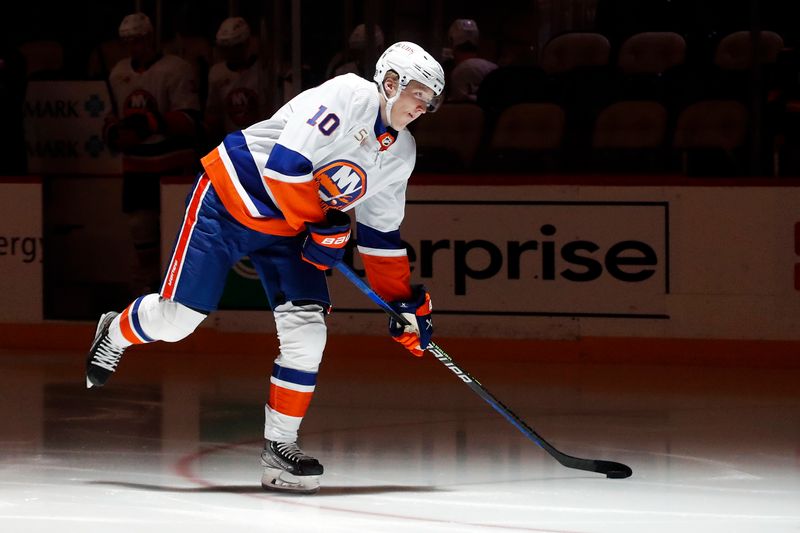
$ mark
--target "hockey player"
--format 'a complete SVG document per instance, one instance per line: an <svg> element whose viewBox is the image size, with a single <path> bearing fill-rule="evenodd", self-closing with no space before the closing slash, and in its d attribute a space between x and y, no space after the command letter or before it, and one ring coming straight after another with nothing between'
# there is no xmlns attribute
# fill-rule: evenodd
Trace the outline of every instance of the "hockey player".
<svg viewBox="0 0 800 533"><path fill-rule="evenodd" d="M217 305L229 267L245 254L249 255L260 276L274 314L281 351L274 363L265 415L262 487L269 489L311 493L318 489L323 466L298 448L297 434L313 393L326 339L325 313L331 308L324 271L341 262L350 234L350 212L354 212L358 231L358 247L371 286L413 324L405 328L390 320L390 334L417 357L422 355L432 336L430 297L422 285L411 286L409 264L399 231L404 211L406 185L415 164L415 143L405 126L438 106L444 85L443 69L423 48L406 41L390 46L377 61L374 83L352 74L336 77L293 98L270 118L228 135L218 147L201 159L204 168L188 198L186 213L159 293L141 296L121 313L111 312L102 315L86 361L87 387L102 387L117 367L124 350L131 345L162 340L174 343L190 334Z"/></svg>
<svg viewBox="0 0 800 533"><path fill-rule="evenodd" d="M363 23L356 26L348 37L348 42L347 49L336 53L329 63L326 69L326 79L348 73L354 73L359 75L368 79L371 72L369 68L371 66L365 62L367 47L367 28ZM380 25L373 25L374 39L374 57L377 57L384 50L384 35Z"/></svg>
<svg viewBox="0 0 800 533"><path fill-rule="evenodd" d="M209 90L206 104L205 117L206 127L210 136L218 142L226 134L249 126L266 116L270 97L267 90L266 73L262 62L250 45L251 30L248 24L242 17L231 17L224 20L220 26L216 35L216 44L223 58L210 69L208 83Z"/></svg>
<svg viewBox="0 0 800 533"><path fill-rule="evenodd" d="M448 74L448 89L447 100L454 102L476 102L478 89L485 76L499 67L498 65L479 56L479 41L480 33L476 22L471 19L456 19L451 24L448 31L448 41L449 47L443 50L443 57Z"/></svg>
<svg viewBox="0 0 800 533"><path fill-rule="evenodd" d="M160 237L159 222L160 200L160 176L167 174L180 174L195 168L197 156L195 149L200 116L196 82L191 65L174 55L163 55L157 50L153 26L149 18L143 13L134 13L124 17L119 27L119 35L131 55L116 64L109 75L109 82L115 101L115 111L106 118L104 137L111 148L122 153L123 177L122 208L128 220L137 260L131 282L133 294L138 294L143 290L154 290L159 286L160 270Z"/></svg>

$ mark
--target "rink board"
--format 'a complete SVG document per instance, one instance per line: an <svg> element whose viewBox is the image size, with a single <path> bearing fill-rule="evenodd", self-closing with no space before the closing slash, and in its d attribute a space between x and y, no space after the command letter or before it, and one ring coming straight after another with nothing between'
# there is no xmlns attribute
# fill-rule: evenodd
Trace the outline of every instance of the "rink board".
<svg viewBox="0 0 800 533"><path fill-rule="evenodd" d="M589 336L798 340L796 324L800 311L798 210L800 191L789 187L639 186L524 185L487 187L411 186L402 234L408 246L414 281L424 283L432 292L438 333L447 336L570 339ZM332 332L345 334L374 329L381 319L373 304L339 275L328 278L335 310L329 322ZM189 185L172 181L162 186L164 258L182 217L182 207ZM215 325L223 330L270 331L263 314L228 309L215 315ZM257 279L243 283L244 310L258 308L246 303L247 295L264 299Z"/></svg>
<svg viewBox="0 0 800 533"><path fill-rule="evenodd" d="M21 177L19 178L0 178L0 274L0 322L33 323L40 322L43 317L43 285L42 274L43 270L42 191L42 180L37 177Z"/></svg>

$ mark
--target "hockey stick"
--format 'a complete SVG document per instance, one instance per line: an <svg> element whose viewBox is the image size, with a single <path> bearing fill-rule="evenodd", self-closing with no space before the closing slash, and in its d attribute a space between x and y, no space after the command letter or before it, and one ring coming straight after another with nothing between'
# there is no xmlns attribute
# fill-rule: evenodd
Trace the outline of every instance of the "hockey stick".
<svg viewBox="0 0 800 533"><path fill-rule="evenodd" d="M496 398L465 370L458 365L453 360L441 347L432 342L426 347L438 360L456 375L478 395L528 438L545 450L561 464L565 467L604 474L609 478L626 478L632 475L631 468L621 463L609 461L578 458L562 453L546 441L506 406ZM409 325L409 322L378 295L345 264L341 262L336 265L338 270L360 290L395 320L402 325Z"/></svg>

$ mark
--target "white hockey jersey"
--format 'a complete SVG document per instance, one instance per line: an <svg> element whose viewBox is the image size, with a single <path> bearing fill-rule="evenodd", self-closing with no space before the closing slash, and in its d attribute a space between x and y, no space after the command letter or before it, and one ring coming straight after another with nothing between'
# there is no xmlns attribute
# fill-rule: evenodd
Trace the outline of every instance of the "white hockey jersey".
<svg viewBox="0 0 800 533"><path fill-rule="evenodd" d="M206 114L208 118L220 123L226 133L245 128L266 117L269 107L266 74L262 64L259 60L246 69L234 71L230 69L224 60L211 66L208 77L208 95L206 105Z"/></svg>
<svg viewBox="0 0 800 533"><path fill-rule="evenodd" d="M147 69L140 72L134 69L129 58L120 61L112 69L109 79L120 118L142 110L164 113L171 111L187 109L200 111L196 79L189 63L174 55L164 55Z"/></svg>
<svg viewBox="0 0 800 533"><path fill-rule="evenodd" d="M163 55L145 70L139 71L134 68L130 58L123 59L114 66L110 74L109 80L120 119L139 112L148 111L162 115L171 111L188 110L200 111L197 85L193 69L189 63L175 55ZM197 156L193 150L169 142L164 134L152 134L139 145L126 151L123 158L123 166L127 170L156 172L182 166L191 166Z"/></svg>
<svg viewBox="0 0 800 533"><path fill-rule="evenodd" d="M346 74L332 79L293 98L269 119L228 135L218 147L202 159L202 163L224 205L239 222L255 230L278 235L294 235L304 230L305 223L323 221L325 209L333 208L345 211L355 210L359 249L371 283L376 292L391 300L407 298L410 294L408 259L400 239L399 228L403 218L407 182L415 164L416 148L413 137L406 130L395 132L385 127L380 116L380 96L375 84L353 74Z"/></svg>

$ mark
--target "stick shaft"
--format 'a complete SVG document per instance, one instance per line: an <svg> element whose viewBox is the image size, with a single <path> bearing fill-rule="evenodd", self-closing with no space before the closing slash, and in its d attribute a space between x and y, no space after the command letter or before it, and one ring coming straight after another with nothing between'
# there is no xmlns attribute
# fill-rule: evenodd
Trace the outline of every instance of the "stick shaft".
<svg viewBox="0 0 800 533"><path fill-rule="evenodd" d="M434 357L461 379L471 389L524 435L545 450L560 463L566 467L596 472L606 473L610 470L621 468L631 470L623 464L574 457L559 451L545 440L520 418L493 395L465 370L459 365L439 346L432 342L426 349L432 353ZM404 325L410 325L405 317L396 311L372 289L345 264L340 262L335 267L360 290L396 321Z"/></svg>

